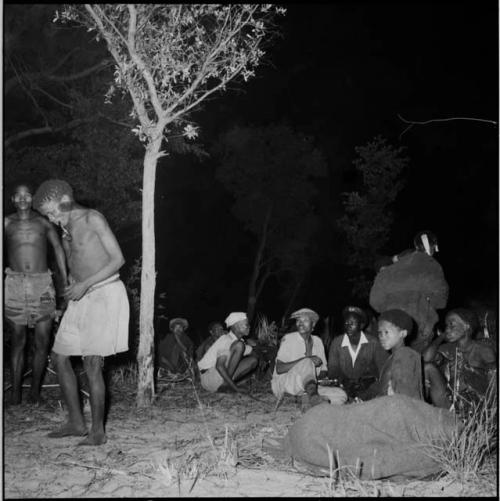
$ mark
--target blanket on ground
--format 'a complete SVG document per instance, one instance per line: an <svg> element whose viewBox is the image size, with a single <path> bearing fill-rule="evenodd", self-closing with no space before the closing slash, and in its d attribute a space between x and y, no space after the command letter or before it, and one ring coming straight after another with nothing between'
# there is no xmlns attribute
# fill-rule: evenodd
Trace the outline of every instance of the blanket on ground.
<svg viewBox="0 0 500 501"><path fill-rule="evenodd" d="M284 441L285 450L288 455L311 466L328 468L330 463L327 443L333 455L333 468L352 466L352 471L362 479L374 479L402 477L417 477L422 478L439 472L439 465L431 456L432 450L429 444L433 441L449 441L457 425L453 414L446 410L434 407L422 401L402 395L393 395L377 398L368 402L339 406L321 404L311 409L291 427Z"/></svg>

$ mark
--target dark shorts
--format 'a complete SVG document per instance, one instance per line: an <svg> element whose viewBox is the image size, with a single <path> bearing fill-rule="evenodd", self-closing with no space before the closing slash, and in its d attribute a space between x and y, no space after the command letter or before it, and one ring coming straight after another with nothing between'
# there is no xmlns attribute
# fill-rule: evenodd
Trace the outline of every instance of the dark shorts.
<svg viewBox="0 0 500 501"><path fill-rule="evenodd" d="M8 268L6 270L4 297L5 307L5 315L8 320L17 325L25 325L29 327L33 327L40 321L46 320L54 317L56 308L55 291L50 271L39 273L29 273L15 272Z"/></svg>

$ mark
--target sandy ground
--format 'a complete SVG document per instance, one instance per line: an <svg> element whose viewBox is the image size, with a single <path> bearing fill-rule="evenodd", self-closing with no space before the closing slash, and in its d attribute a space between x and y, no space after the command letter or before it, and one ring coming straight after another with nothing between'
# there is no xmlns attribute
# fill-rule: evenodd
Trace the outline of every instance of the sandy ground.
<svg viewBox="0 0 500 501"><path fill-rule="evenodd" d="M267 454L265 444L285 435L287 429L301 414L293 399L286 399L275 414L273 410L275 400L267 385L252 381L252 392L261 402L242 395L211 395L189 381L161 385L154 405L150 409L138 411L134 404L134 384L122 377L114 377L110 384L110 408L107 420L108 443L99 447L77 447L78 438L49 439L47 433L66 419L58 388L43 388L46 404L36 407L26 405L4 407L4 497L9 498L107 497L196 497L261 496L265 497L302 496L497 496L496 458L491 458L490 472L465 483L445 477L434 481L412 481L397 483L386 481L331 483L329 477L304 474L288 461ZM84 413L90 423L88 403Z"/></svg>

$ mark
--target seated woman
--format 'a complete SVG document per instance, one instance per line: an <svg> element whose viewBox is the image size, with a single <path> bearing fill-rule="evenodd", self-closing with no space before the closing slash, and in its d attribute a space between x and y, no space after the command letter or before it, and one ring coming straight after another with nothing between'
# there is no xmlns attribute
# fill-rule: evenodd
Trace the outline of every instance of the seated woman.
<svg viewBox="0 0 500 501"><path fill-rule="evenodd" d="M360 400L368 400L372 398L389 395L400 394L423 401L422 367L420 354L414 350L404 345L405 337L411 332L413 325L413 319L402 310L394 309L383 312L378 318L378 332L381 345L386 350L392 353L382 367L379 380L364 392L360 392L359 396Z"/></svg>
<svg viewBox="0 0 500 501"><path fill-rule="evenodd" d="M338 380L351 400L358 396L359 391L363 391L376 381L384 364L388 357L387 353L382 347L378 339L362 331L367 322L367 317L362 309L354 306L348 306L343 310L344 324L344 335L335 337L330 346L328 361L328 375L330 379Z"/></svg>
<svg viewBox="0 0 500 501"><path fill-rule="evenodd" d="M159 367L167 370L175 374L183 374L189 367L193 357L193 344L186 331L189 326L188 321L183 318L174 318L169 323L170 332L161 339L158 345L158 355Z"/></svg>
<svg viewBox="0 0 500 501"><path fill-rule="evenodd" d="M473 311L463 308L458 308L448 312L445 321L446 325L445 332L440 334L423 353L425 375L430 401L438 407L453 408L463 419L468 415L472 404L477 403L485 394L491 379L495 376L496 357L492 347L472 338L479 326L477 316Z"/></svg>

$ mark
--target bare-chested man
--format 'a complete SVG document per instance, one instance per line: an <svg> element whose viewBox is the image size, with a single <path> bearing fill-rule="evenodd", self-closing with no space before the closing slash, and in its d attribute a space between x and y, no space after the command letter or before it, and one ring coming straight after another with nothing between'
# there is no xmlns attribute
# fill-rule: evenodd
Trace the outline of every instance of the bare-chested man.
<svg viewBox="0 0 500 501"><path fill-rule="evenodd" d="M64 400L68 408L68 422L48 435L53 438L89 435L78 445L101 445L107 441L104 430L105 388L102 371L104 357L128 350L128 338L129 305L125 288L119 277L118 271L125 262L120 247L105 218L99 212L77 205L73 198L72 188L64 180L48 180L38 188L33 201L34 207L54 223L61 226L63 233L63 245L68 264L70 285L65 290L69 302L56 336L53 348L53 352ZM82 356L89 384L92 425L88 433L80 406L77 381L69 356Z"/></svg>
<svg viewBox="0 0 500 501"><path fill-rule="evenodd" d="M12 403L18 405L21 401L25 346L28 328L34 327L34 350L30 399L34 403L40 403L40 386L47 359L53 320L56 308L55 291L47 260L47 241L51 244L54 250L57 265L64 284L67 283L65 256L56 230L52 224L32 210L32 191L26 184L20 184L15 187L12 200L17 212L4 218L4 227L7 250L8 269L6 267L5 290L5 316L12 326L11 351Z"/></svg>

